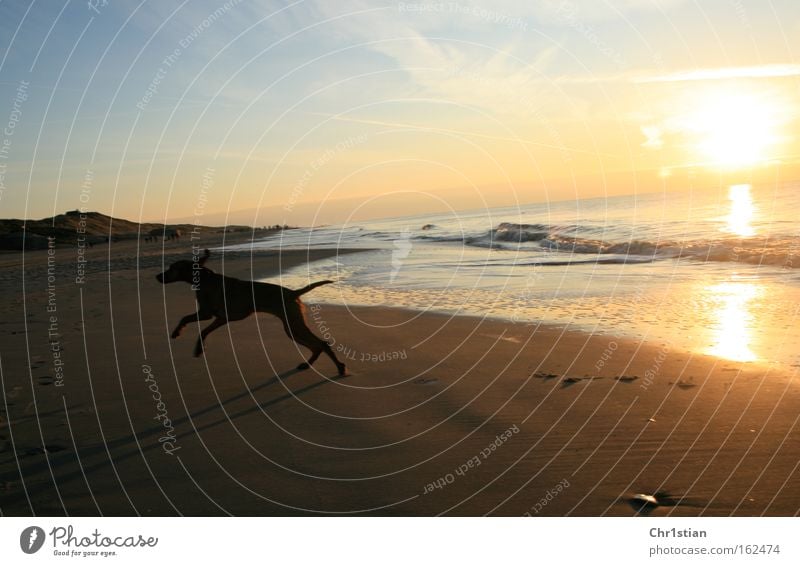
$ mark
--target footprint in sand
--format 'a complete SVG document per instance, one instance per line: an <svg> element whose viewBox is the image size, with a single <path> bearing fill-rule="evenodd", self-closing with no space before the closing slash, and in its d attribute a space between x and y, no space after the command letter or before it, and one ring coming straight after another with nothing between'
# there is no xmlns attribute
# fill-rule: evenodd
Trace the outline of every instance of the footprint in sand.
<svg viewBox="0 0 800 566"><path fill-rule="evenodd" d="M676 382L670 382L669 385L674 385L683 390L691 389L697 386L693 383L691 379L688 381L684 380L680 380Z"/></svg>
<svg viewBox="0 0 800 566"><path fill-rule="evenodd" d="M54 384L54 378L50 376L42 376L37 379L39 385L45 386Z"/></svg>
<svg viewBox="0 0 800 566"><path fill-rule="evenodd" d="M533 377L546 380L554 379L560 377L556 374L549 373L543 372L534 372Z"/></svg>
<svg viewBox="0 0 800 566"><path fill-rule="evenodd" d="M436 378L422 378L415 380L413 383L417 385L432 385L437 384L439 380Z"/></svg>
<svg viewBox="0 0 800 566"><path fill-rule="evenodd" d="M84 405L81 404L77 405L71 406L67 409L70 416L83 415L90 414L94 414L94 409L89 405Z"/></svg>
<svg viewBox="0 0 800 566"><path fill-rule="evenodd" d="M22 457L27 457L45 454L46 453L50 454L60 452L66 450L66 448L60 445L54 444L48 444L43 447L36 447L30 448L26 450L22 453Z"/></svg>
<svg viewBox="0 0 800 566"><path fill-rule="evenodd" d="M615 380L625 383L631 383L639 379L639 376L617 376L619 377L615 377Z"/></svg>
<svg viewBox="0 0 800 566"><path fill-rule="evenodd" d="M594 377L587 376L581 377L577 377L574 376L570 377L566 377L561 380L562 388L566 388L583 381L591 381L603 379L604 378L596 376Z"/></svg>

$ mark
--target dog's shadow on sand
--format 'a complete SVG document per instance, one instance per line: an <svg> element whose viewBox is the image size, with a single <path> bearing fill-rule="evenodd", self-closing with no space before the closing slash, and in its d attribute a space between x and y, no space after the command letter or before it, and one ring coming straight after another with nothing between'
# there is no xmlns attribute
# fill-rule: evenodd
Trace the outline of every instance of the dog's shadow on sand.
<svg viewBox="0 0 800 566"><path fill-rule="evenodd" d="M23 454L18 452L19 468L0 475L0 484L19 481L21 475L25 485L23 489L0 495L0 505L5 508L14 503L30 498L44 491L53 490L53 483L62 484L85 476L112 464L116 466L129 459L163 447L158 437L164 437L166 430L162 423L141 431L97 445L85 447L76 447L80 460L76 459L76 453L72 450L56 453L43 453L44 458L28 463L22 458ZM173 436L176 442L212 428L241 418L306 394L327 384L338 381L348 376L324 378L313 383L262 402L256 402L252 406L229 414L224 408L236 402L253 396L258 392L285 381L303 370L292 369L232 396L175 420L171 424L175 429L187 423L192 423L203 416L221 410L225 416L200 426L192 425L190 430ZM99 454L108 454L102 461L87 465L84 461ZM47 471L47 481L31 481L35 475ZM78 465L76 470L63 473L58 471L69 465ZM125 452L115 454L111 452L135 445L135 447ZM155 441L147 440L153 436Z"/></svg>
<svg viewBox="0 0 800 566"><path fill-rule="evenodd" d="M267 401L236 412L232 414L225 413L225 417L198 427L194 427L194 431L200 432L237 419L300 396L327 384L339 381L349 376L337 376L330 378L325 378L296 390L288 392L282 395ZM272 378L257 386L246 390L217 404L212 405L201 410L193 412L189 417L184 417L172 424L175 426L196 419L203 415L221 408L224 412L224 407L234 402L252 395L256 392L281 382L303 370L294 369ZM148 429L147 434L164 433L164 426L159 426ZM176 437L179 438L187 436L191 433L185 433Z"/></svg>

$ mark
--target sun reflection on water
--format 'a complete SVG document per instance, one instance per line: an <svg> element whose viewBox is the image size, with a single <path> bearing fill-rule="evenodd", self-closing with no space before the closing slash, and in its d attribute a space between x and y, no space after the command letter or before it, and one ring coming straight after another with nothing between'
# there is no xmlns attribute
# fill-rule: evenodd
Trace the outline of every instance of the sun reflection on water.
<svg viewBox="0 0 800 566"><path fill-rule="evenodd" d="M729 186L728 198L730 202L730 210L726 220L726 225L725 230L736 235L743 237L750 237L755 235L755 230L752 225L756 210L751 193L751 187L748 183Z"/></svg>
<svg viewBox="0 0 800 566"><path fill-rule="evenodd" d="M759 359L752 347L755 335L753 328L754 317L752 301L763 293L762 287L754 283L738 282L727 282L711 286L706 289L710 294L714 305L712 313L713 322L712 331L712 343L707 353L733 361L746 362L751 362Z"/></svg>

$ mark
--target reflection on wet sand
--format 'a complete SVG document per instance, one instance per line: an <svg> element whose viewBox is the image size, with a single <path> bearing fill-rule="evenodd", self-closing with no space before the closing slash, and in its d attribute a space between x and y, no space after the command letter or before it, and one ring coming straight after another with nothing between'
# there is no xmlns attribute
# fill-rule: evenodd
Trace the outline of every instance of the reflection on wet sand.
<svg viewBox="0 0 800 566"><path fill-rule="evenodd" d="M711 295L712 313L711 344L707 353L730 360L742 362L756 361L760 358L753 350L754 334L753 327L754 317L752 301L763 293L762 287L758 284L747 282L727 282L706 287L706 291Z"/></svg>

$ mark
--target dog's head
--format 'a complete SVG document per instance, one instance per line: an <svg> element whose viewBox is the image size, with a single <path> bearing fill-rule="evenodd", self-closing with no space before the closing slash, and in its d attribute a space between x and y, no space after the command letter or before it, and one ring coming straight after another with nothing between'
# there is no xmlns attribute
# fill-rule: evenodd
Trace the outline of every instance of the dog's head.
<svg viewBox="0 0 800 566"><path fill-rule="evenodd" d="M200 271L205 269L204 266L210 255L210 251L205 248L203 256L195 258L191 260L182 260L175 262L165 271L156 275L156 279L162 284L166 284L179 281L194 284L199 276Z"/></svg>

